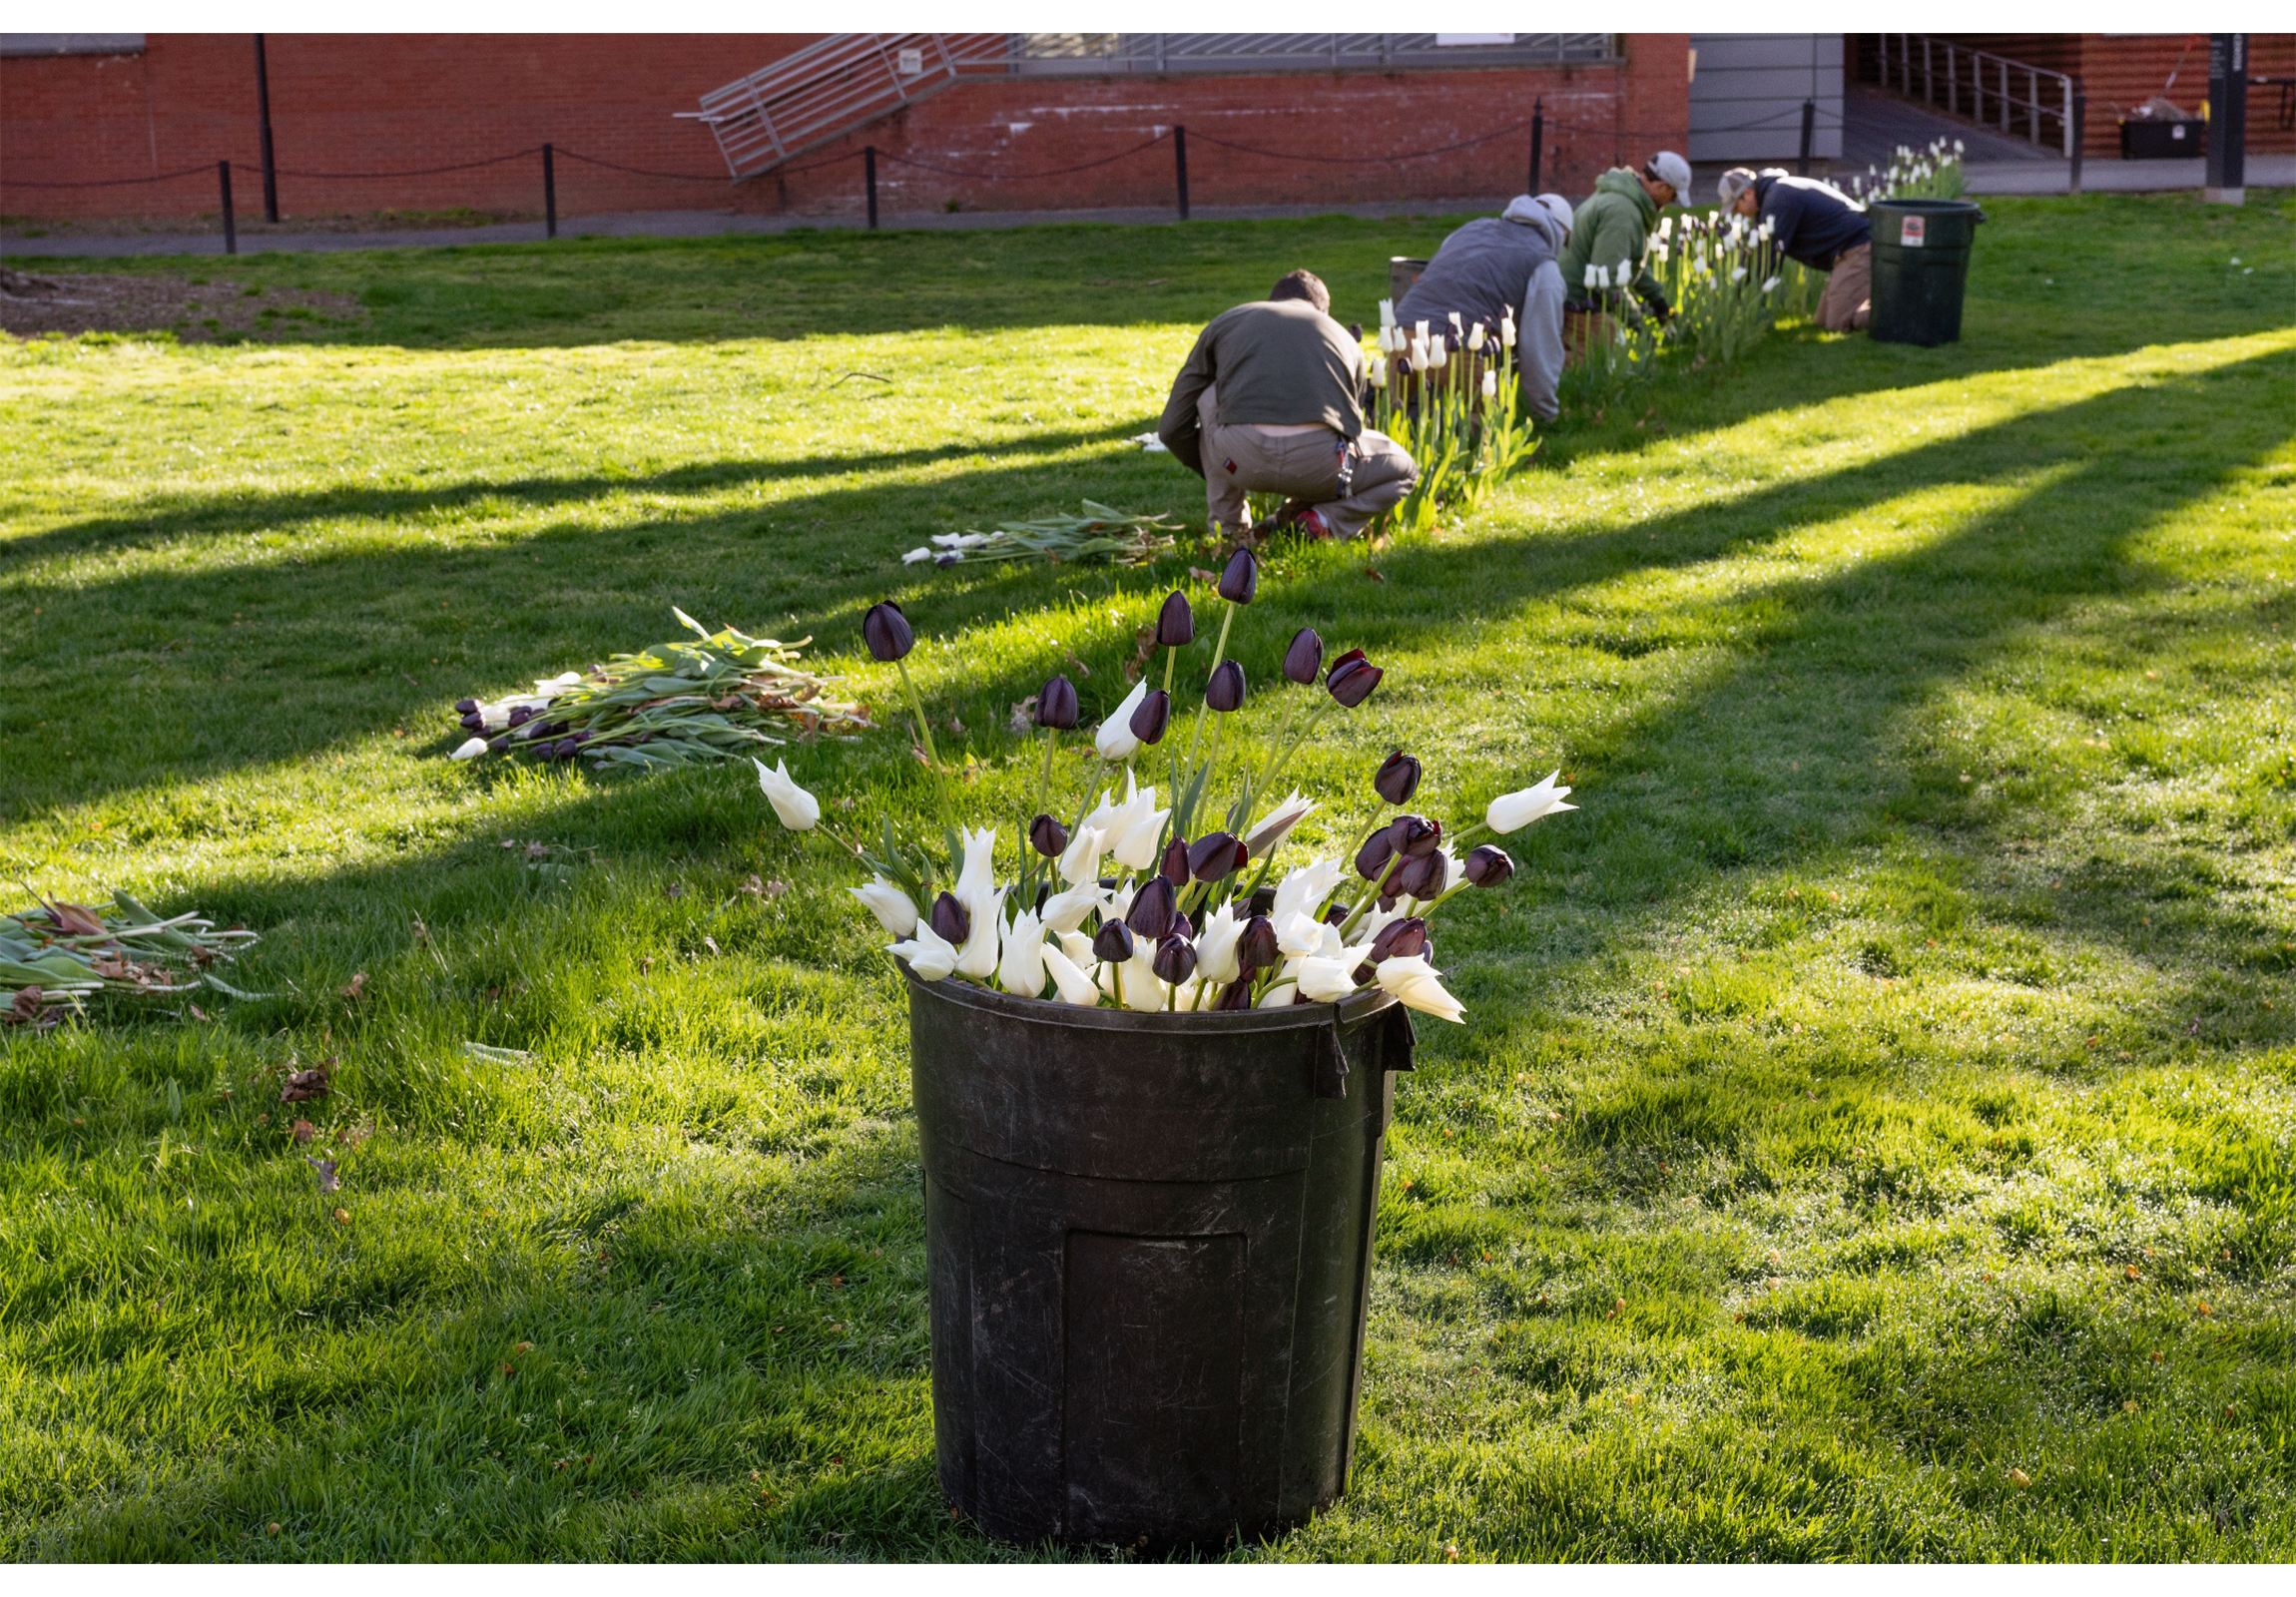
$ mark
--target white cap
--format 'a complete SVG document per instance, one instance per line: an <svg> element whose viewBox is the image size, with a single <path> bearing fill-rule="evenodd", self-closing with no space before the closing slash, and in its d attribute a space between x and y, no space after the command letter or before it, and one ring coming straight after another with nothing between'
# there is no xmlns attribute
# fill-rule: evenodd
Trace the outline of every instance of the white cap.
<svg viewBox="0 0 2296 1597"><path fill-rule="evenodd" d="M1574 224L1574 210L1560 194L1546 193L1536 197L1536 203L1567 233Z"/></svg>
<svg viewBox="0 0 2296 1597"><path fill-rule="evenodd" d="M1661 150L1649 159L1645 171L1652 177L1667 184L1674 189L1678 198L1687 197L1692 186L1692 171L1686 160L1676 152Z"/></svg>

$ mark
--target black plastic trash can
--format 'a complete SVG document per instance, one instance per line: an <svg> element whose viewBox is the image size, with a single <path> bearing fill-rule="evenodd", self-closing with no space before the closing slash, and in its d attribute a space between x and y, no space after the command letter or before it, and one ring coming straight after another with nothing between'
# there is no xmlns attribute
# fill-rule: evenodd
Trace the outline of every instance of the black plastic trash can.
<svg viewBox="0 0 2296 1597"><path fill-rule="evenodd" d="M1875 340L1930 346L1959 339L1971 251L1977 226L1985 217L1978 205L1964 200L1900 199L1873 202L1870 207L1872 262L1870 336Z"/></svg>
<svg viewBox="0 0 2296 1597"><path fill-rule="evenodd" d="M913 1083L925 1182L932 1379L937 1475L947 1501L994 1537L1165 1549L1256 1538L1300 1524L1344 1490L1353 1446L1371 1254L1395 1071L1412 1068L1409 1012L1376 990L1345 1002L1228 1014L1149 1014L1065 1006L909 976Z"/></svg>

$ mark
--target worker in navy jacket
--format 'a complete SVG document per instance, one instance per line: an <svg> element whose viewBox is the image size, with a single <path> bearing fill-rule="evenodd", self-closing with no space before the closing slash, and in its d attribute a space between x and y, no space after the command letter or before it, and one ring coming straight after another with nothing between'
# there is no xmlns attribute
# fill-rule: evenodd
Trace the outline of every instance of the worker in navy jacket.
<svg viewBox="0 0 2296 1597"><path fill-rule="evenodd" d="M1774 169L1757 174L1743 167L1727 171L1718 182L1718 198L1723 211L1768 224L1769 245L1784 256L1828 275L1815 318L1820 327L1833 332L1866 328L1870 319L1871 230L1867 215L1831 185Z"/></svg>

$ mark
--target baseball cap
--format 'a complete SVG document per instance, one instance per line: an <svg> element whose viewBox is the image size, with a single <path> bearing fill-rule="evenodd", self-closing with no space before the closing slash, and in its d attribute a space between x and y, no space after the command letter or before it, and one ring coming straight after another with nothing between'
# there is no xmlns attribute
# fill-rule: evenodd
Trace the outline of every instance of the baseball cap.
<svg viewBox="0 0 2296 1597"><path fill-rule="evenodd" d="M1644 170L1650 177L1667 184L1675 190L1677 197L1688 197L1692 182L1691 168L1685 159L1675 152L1662 150L1651 157Z"/></svg>

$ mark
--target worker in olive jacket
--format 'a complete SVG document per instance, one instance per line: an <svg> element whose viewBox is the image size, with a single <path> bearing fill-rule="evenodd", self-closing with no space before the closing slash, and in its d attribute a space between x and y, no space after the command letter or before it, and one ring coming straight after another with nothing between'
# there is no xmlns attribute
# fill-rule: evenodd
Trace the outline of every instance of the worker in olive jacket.
<svg viewBox="0 0 2296 1597"><path fill-rule="evenodd" d="M1758 174L1744 167L1725 172L1718 183L1718 199L1723 211L1769 223L1769 246L1785 257L1828 275L1815 316L1816 324L1828 331L1863 329L1869 324L1871 289L1871 228L1868 216L1832 185L1770 169Z"/></svg>
<svg viewBox="0 0 2296 1597"><path fill-rule="evenodd" d="M1579 207L1559 265L1566 291L1572 296L1565 308L1572 319L1621 311L1629 321L1638 321L1643 309L1663 322L1671 317L1671 305L1663 288L1644 264L1650 234L1662 210L1680 199L1692 181L1688 163L1676 152L1659 151L1637 173L1623 166L1604 173L1597 181L1594 194ZM1573 350L1583 348L1582 335L1574 324L1568 339Z"/></svg>
<svg viewBox="0 0 2296 1597"><path fill-rule="evenodd" d="M1329 316L1330 292L1316 275L1300 269L1280 278L1268 298L1229 309L1205 327L1173 384L1157 435L1181 462L1205 477L1213 530L1239 541L1250 532L1247 492L1282 492L1288 499L1275 524L1295 526L1312 538L1353 537L1411 491L1417 467L1404 447L1363 423L1364 360L1359 341Z"/></svg>

